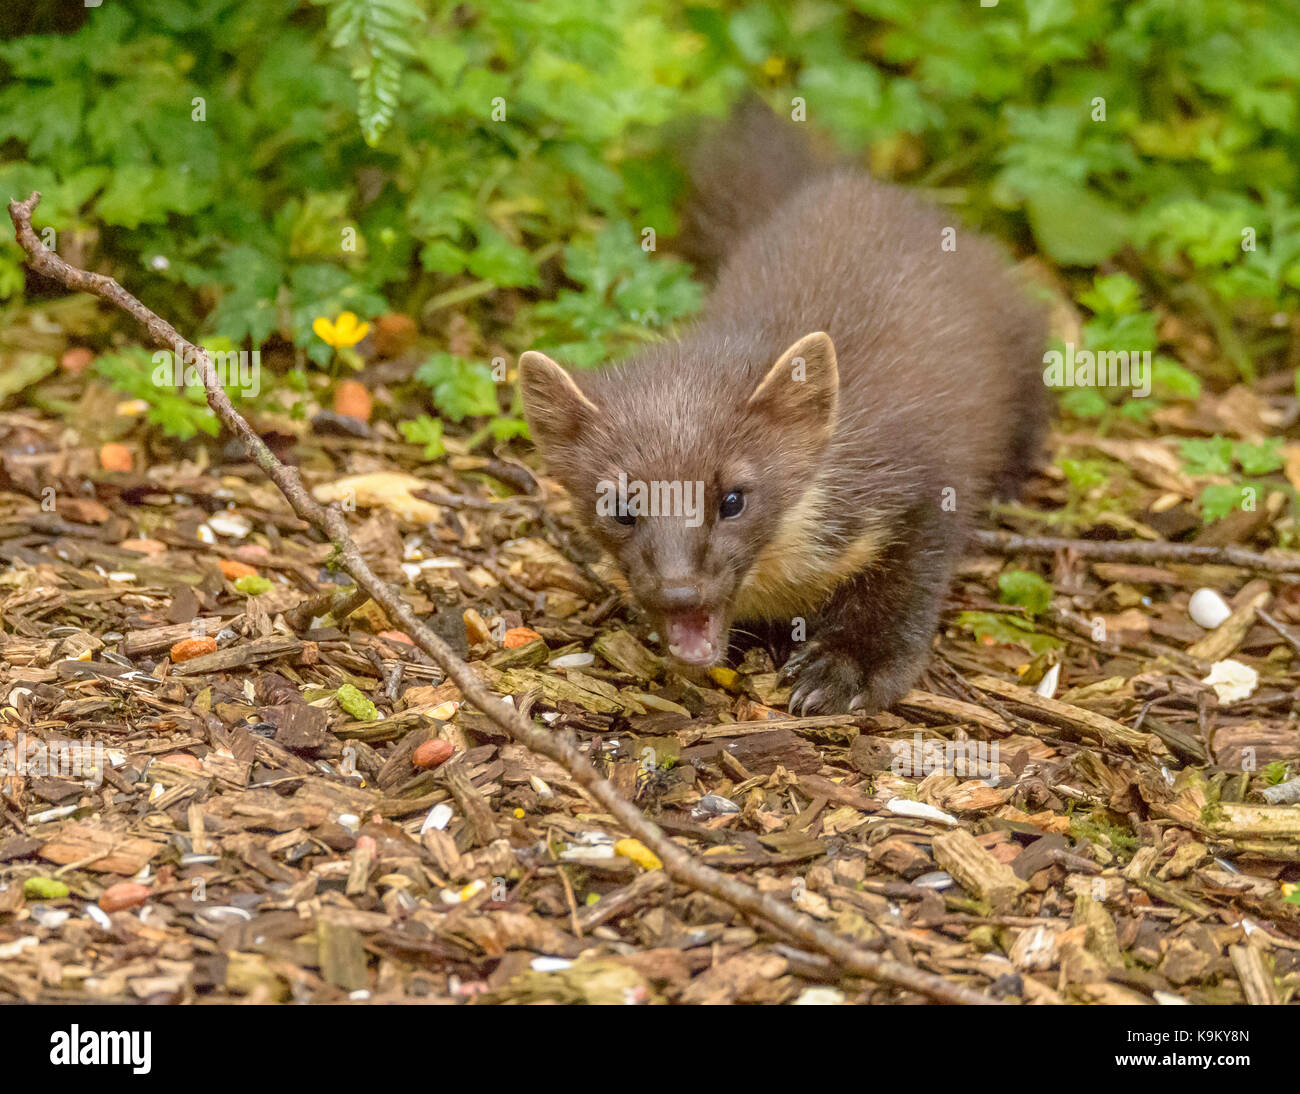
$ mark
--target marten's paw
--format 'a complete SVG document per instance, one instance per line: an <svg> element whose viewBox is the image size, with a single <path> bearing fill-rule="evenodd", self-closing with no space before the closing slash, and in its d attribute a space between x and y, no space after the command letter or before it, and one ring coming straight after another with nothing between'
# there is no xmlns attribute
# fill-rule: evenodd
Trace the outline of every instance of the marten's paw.
<svg viewBox="0 0 1300 1094"><path fill-rule="evenodd" d="M787 660L780 672L782 682L794 685L787 709L794 716L853 712L876 713L892 705L908 691L916 675L916 666L907 664L887 663L866 668L852 651L814 640L808 642Z"/></svg>

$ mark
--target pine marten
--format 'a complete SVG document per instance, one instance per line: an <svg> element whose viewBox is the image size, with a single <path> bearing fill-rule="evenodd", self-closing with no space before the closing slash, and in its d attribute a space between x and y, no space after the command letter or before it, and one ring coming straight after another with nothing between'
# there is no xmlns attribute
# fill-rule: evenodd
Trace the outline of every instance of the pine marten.
<svg viewBox="0 0 1300 1094"><path fill-rule="evenodd" d="M793 714L879 711L905 695L925 665L950 579L972 526L994 492L1010 497L1030 470L1045 430L1047 397L1040 375L1047 332L1044 314L1009 277L999 251L905 191L850 168L822 166L798 127L751 103L701 149L694 172L695 200L685 221L684 248L717 278L702 314L679 340L654 344L625 363L575 376L538 351L522 354L519 372L527 420L553 474L572 496L578 518L616 563L636 601L656 619L671 655L690 665L711 665L725 658L733 625L778 641Z"/></svg>

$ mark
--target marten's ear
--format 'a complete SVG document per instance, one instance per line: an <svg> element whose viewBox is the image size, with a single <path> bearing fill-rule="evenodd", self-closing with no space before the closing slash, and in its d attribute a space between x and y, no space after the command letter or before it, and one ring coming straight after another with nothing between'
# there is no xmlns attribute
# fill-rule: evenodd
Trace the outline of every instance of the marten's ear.
<svg viewBox="0 0 1300 1094"><path fill-rule="evenodd" d="M788 348L770 369L749 398L746 409L762 415L775 426L784 430L798 430L801 434L823 442L830 438L836 419L838 399L838 374L835 348L829 335L824 332L814 332L803 337Z"/></svg>
<svg viewBox="0 0 1300 1094"><path fill-rule="evenodd" d="M543 353L528 350L519 358L519 377L525 413L534 440L545 452L574 441L585 424L599 413L599 409L580 389L566 370Z"/></svg>

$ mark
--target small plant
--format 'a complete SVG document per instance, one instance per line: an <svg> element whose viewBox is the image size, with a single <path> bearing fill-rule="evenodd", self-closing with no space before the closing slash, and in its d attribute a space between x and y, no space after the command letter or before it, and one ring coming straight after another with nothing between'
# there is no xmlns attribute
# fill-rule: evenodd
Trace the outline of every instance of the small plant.
<svg viewBox="0 0 1300 1094"><path fill-rule="evenodd" d="M1031 619L1046 612L1050 606L1052 595L1052 586L1038 574L1026 571L1012 570L1000 574L998 580L999 598L1002 603L1021 607Z"/></svg>
<svg viewBox="0 0 1300 1094"><path fill-rule="evenodd" d="M1273 761L1265 766L1260 774L1267 785L1276 785L1286 780L1288 776L1287 764L1282 761Z"/></svg>
<svg viewBox="0 0 1300 1094"><path fill-rule="evenodd" d="M1187 438L1180 441L1180 452L1185 472L1194 476L1229 476L1232 482L1212 482L1202 488L1198 501L1204 521L1208 523L1224 518L1235 509L1255 510L1271 493L1282 491L1294 497L1294 489L1286 482L1262 477L1282 471L1284 464L1281 438L1271 438L1259 444L1217 436L1210 438Z"/></svg>

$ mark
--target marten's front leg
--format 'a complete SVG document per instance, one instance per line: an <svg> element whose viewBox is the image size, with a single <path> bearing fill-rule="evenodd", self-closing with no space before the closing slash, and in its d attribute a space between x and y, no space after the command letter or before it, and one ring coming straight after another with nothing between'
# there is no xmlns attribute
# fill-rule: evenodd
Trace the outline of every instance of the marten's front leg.
<svg viewBox="0 0 1300 1094"><path fill-rule="evenodd" d="M782 668L782 677L794 686L788 706L792 714L836 713L852 710L873 713L891 706L911 688L927 662L939 616L965 536L958 515L935 508L913 513L901 524L901 534L870 567L838 587L824 610L809 622L809 640L793 653Z"/></svg>

